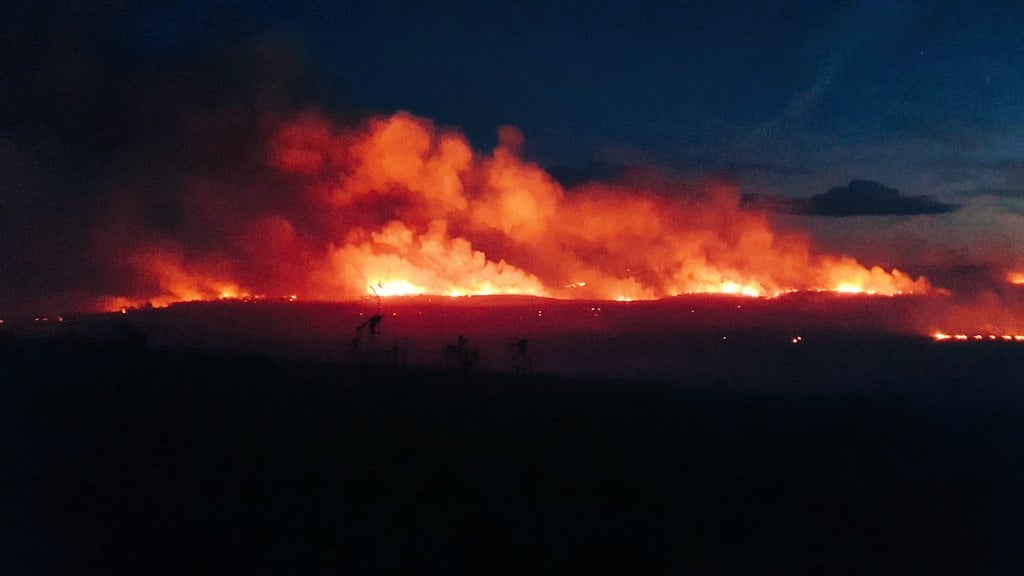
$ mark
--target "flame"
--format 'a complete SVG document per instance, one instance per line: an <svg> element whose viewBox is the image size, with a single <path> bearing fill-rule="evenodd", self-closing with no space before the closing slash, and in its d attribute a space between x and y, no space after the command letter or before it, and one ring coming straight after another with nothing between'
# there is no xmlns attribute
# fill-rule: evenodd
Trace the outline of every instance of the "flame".
<svg viewBox="0 0 1024 576"><path fill-rule="evenodd" d="M1024 285L1024 271L1012 271L1007 274L1007 281L1012 284L1019 285Z"/></svg>
<svg viewBox="0 0 1024 576"><path fill-rule="evenodd" d="M423 294L428 291L426 287L416 285L404 280L391 280L386 282L380 281L376 282L375 289L373 282L369 285L368 293L381 296L403 296Z"/></svg>
<svg viewBox="0 0 1024 576"><path fill-rule="evenodd" d="M540 167L521 158L522 135L512 127L501 128L498 145L489 155L475 153L461 133L436 127L433 122L402 112L351 128L339 127L317 115L306 115L282 125L267 143L269 166L294 191L287 209L232 215L231 234L221 234L226 222L208 225L209 217L199 218L210 232L207 249L185 248L171 237L141 248L127 261L136 283L131 295L112 296L105 305L112 310L147 302L156 306L196 299L246 298L251 294L287 295L299 290L306 297L330 300L422 294L457 296L504 294L631 301L698 293L769 297L802 290L881 295L928 292L932 287L925 278L863 265L850 257L815 253L807 235L774 231L766 214L741 210L739 189L725 182L639 184L634 186L591 183L567 190Z"/></svg>

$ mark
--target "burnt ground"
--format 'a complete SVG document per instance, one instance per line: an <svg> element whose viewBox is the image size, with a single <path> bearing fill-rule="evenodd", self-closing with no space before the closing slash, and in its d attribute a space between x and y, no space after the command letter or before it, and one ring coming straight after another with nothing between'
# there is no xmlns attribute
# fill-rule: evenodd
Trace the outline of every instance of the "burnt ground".
<svg viewBox="0 0 1024 576"><path fill-rule="evenodd" d="M0 529L0 569L4 574L229 573L547 573L586 569L632 573L761 574L1008 574L1024 572L1024 411L1019 390L1022 347L974 346L940 349L902 341L884 341L886 370L863 372L864 342L768 365L754 355L744 370L720 365L715 377L640 381L279 358L269 354L158 348L128 337L117 341L0 336ZM865 382L887 372L903 386ZM812 368L826 357L840 368L821 373ZM828 386L813 386L818 374L828 374Z"/></svg>

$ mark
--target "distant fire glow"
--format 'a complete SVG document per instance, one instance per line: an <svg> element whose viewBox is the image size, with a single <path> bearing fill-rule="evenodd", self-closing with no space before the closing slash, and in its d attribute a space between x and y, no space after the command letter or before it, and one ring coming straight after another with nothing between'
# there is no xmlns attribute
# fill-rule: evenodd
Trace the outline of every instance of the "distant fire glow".
<svg viewBox="0 0 1024 576"><path fill-rule="evenodd" d="M545 171L521 157L522 136L514 128L502 128L498 146L487 156L473 152L464 136L404 112L370 120L357 128L339 127L321 116L307 115L284 123L265 144L267 163L280 180L296 190L294 210L259 215L231 214L229 237L185 244L169 238L140 247L124 263L135 276L131 292L111 296L103 305L107 309L265 294L284 298L296 292L309 299L331 300L416 295L529 295L553 298L634 301L690 294L722 294L769 298L796 291L829 291L853 294L892 295L929 292L932 286L925 278L864 265L850 257L817 253L806 234L774 231L766 214L741 210L739 189L727 182L629 184L589 183L567 190Z"/></svg>
<svg viewBox="0 0 1024 576"><path fill-rule="evenodd" d="M1014 272L1010 272L1007 277L1007 279L1011 284L1020 285L1024 285L1024 271L1018 271Z"/></svg>

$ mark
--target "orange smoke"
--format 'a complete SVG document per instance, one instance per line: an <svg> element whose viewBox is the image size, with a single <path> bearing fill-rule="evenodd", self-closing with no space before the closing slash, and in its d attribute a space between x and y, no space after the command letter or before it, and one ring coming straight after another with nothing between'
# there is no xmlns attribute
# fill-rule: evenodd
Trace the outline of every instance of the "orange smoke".
<svg viewBox="0 0 1024 576"><path fill-rule="evenodd" d="M561 298L652 299L690 293L720 293L767 297L794 291L818 290L885 295L928 292L928 280L864 265L849 257L814 253L808 236L774 231L766 215L741 210L739 190L727 183L636 185L593 183L567 190L540 167L521 158L522 135L513 128L501 128L498 147L489 155L476 155L462 135L406 113L371 120L356 129L335 126L320 116L307 115L282 126L268 144L268 164L301 192L290 200L310 208L300 214L264 214L250 222L234 222L232 229L249 230L224 245L216 258L188 259L173 248L140 250L129 262L149 291L135 299L156 304L245 293L292 294L323 299L352 299L371 293L382 295L427 294L447 295L524 294Z"/></svg>

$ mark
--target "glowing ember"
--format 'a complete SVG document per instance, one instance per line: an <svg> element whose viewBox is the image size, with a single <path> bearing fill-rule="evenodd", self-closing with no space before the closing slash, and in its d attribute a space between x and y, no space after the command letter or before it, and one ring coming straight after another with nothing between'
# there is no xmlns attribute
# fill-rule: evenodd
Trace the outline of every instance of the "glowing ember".
<svg viewBox="0 0 1024 576"><path fill-rule="evenodd" d="M981 341L985 340L992 341L1021 342L1024 343L1024 334L976 334L972 335L964 334L949 334L942 332L934 332L931 337L937 342L950 341L967 341L972 339L976 341Z"/></svg>
<svg viewBox="0 0 1024 576"><path fill-rule="evenodd" d="M731 184L713 181L684 184L664 181L634 185L590 183L567 190L545 171L520 157L522 137L514 128L502 128L497 148L489 155L476 154L462 135L406 113L371 120L357 128L340 128L324 118L308 115L282 125L266 144L270 167L295 190L293 207L229 215L231 235L216 234L229 223L208 215L211 240L199 247L166 239L137 249L124 264L133 273L134 289L103 304L107 310L216 298L249 299L251 294L289 294L297 288L308 298L326 300L357 299L369 293L380 296L521 294L547 297L630 301L655 299L684 294L725 294L769 298L794 291L831 291L850 294L893 295L931 291L929 282L894 269L869 268L848 257L816 254L806 235L773 231L767 215L740 209L740 191Z"/></svg>

